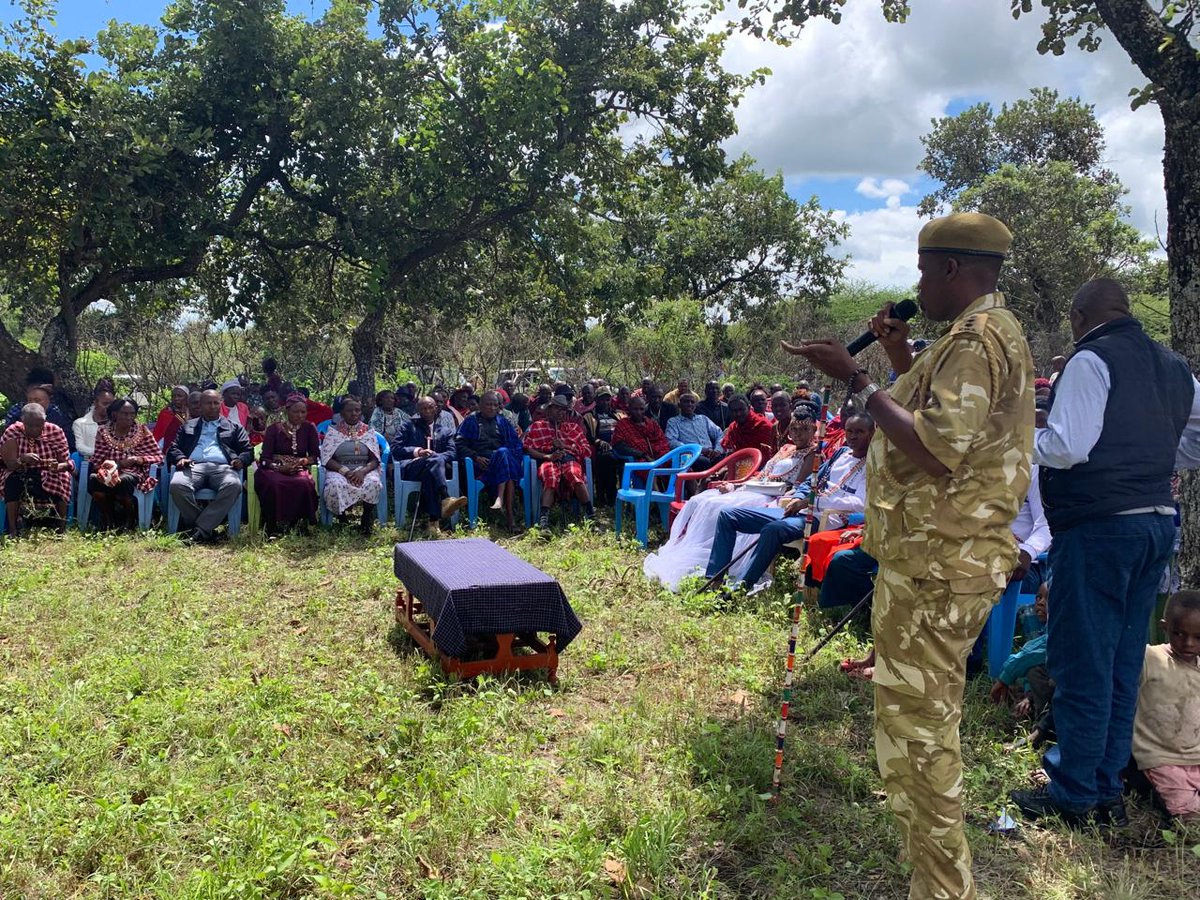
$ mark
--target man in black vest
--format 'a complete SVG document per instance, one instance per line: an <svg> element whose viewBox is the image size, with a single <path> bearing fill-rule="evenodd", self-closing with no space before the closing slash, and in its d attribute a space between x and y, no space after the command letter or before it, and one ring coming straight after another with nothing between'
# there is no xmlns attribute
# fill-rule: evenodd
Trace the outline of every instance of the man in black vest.
<svg viewBox="0 0 1200 900"><path fill-rule="evenodd" d="M1055 385L1046 427L1035 432L1034 461L1040 466L1041 496L1053 537L1050 560L1053 582L1048 634L1048 668L1056 684L1053 713L1060 743L1044 757L1049 786L1011 794L1015 804L1029 818L1058 814L1067 824L1125 825L1120 773L1130 759L1132 728L1147 631L1160 577L1168 563L1175 535L1171 475L1176 469L1200 466L1200 388L1184 360L1150 339L1131 315L1126 292L1112 279L1085 282L1073 299L1069 317L1077 348Z"/></svg>

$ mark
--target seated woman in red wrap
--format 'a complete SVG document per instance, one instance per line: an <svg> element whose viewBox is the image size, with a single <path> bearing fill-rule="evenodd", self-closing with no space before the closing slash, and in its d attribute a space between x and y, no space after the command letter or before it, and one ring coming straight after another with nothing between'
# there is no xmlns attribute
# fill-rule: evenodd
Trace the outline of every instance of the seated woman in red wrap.
<svg viewBox="0 0 1200 900"><path fill-rule="evenodd" d="M136 421L139 409L135 401L123 397L114 401L109 408L109 423L101 426L97 433L94 453L91 459L91 473L86 487L97 506L103 527L129 530L136 526L138 519L138 508L135 490L145 494L152 492L158 484L158 478L150 474L151 467L163 463L163 455L150 429Z"/></svg>
<svg viewBox="0 0 1200 900"><path fill-rule="evenodd" d="M582 424L567 420L571 405L564 395L556 395L545 405L547 418L534 421L524 439L525 450L535 460L539 461L538 476L543 486L538 527L544 529L549 528L549 513L561 488L574 494L584 508L585 521L594 517L594 509L587 488L583 461L592 455L592 451Z"/></svg>

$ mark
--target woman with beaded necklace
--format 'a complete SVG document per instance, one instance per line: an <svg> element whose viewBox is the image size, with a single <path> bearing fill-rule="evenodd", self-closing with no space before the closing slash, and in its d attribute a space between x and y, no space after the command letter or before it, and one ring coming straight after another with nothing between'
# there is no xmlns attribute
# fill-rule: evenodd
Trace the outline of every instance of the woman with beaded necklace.
<svg viewBox="0 0 1200 900"><path fill-rule="evenodd" d="M307 421L307 405L302 394L294 393L288 396L284 409L285 417L268 425L263 437L262 452L255 474L254 487L262 508L264 526L268 535L279 533L297 524L306 529L316 524L318 506L316 488L309 471L319 456L319 439L316 427Z"/></svg>
<svg viewBox="0 0 1200 900"><path fill-rule="evenodd" d="M108 410L109 422L98 429L92 457L88 488L100 514L102 528L130 529L137 524L137 504L134 494L135 489L144 493L151 493L159 481L150 475L150 467L163 462L163 456L152 433L146 425L137 422L138 406L132 399L122 398L113 401Z"/></svg>
<svg viewBox="0 0 1200 900"><path fill-rule="evenodd" d="M348 521L349 510L355 505L362 504L361 529L365 535L370 533L378 499L383 486L380 474L381 450L375 431L362 420L362 409L360 401L348 396L341 405L341 422L329 429L321 446L321 463L325 468L324 499L329 510L344 522Z"/></svg>
<svg viewBox="0 0 1200 900"><path fill-rule="evenodd" d="M677 591L682 579L704 573L715 537L717 522L722 511L731 508L765 508L776 502L773 495L734 485L722 484L696 494L688 500L672 524L669 539L658 551L647 556L643 563L643 571L647 578L660 581L672 591ZM759 471L759 479L794 485L804 481L814 470L817 456L816 421L817 409L801 402L795 407L787 435L788 441ZM736 546L735 552L741 551L754 539L750 536L742 536ZM750 563L745 557L732 571L739 575Z"/></svg>

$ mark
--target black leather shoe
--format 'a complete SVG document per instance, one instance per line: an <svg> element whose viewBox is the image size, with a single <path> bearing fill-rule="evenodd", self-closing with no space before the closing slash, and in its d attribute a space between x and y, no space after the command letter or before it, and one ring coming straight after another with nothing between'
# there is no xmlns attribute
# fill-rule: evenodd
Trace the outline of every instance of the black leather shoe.
<svg viewBox="0 0 1200 900"><path fill-rule="evenodd" d="M1048 786L1043 786L1032 790L1014 791L1010 793L1010 799L1017 808L1027 819L1032 820L1057 816L1065 824L1071 827L1082 827L1095 824L1094 808L1080 812L1074 812L1063 809L1051 798Z"/></svg>
<svg viewBox="0 0 1200 900"><path fill-rule="evenodd" d="M1096 824L1102 828L1122 828L1129 825L1129 820L1123 798L1119 796L1112 800L1098 803L1095 809L1094 816Z"/></svg>

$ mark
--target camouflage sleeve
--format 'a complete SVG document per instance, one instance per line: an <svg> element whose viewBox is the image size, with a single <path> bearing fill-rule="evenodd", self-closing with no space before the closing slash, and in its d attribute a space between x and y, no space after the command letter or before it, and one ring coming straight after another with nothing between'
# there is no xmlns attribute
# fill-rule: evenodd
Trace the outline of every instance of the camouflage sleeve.
<svg viewBox="0 0 1200 900"><path fill-rule="evenodd" d="M991 409L992 381L993 375L986 342L977 334L968 332L951 336L935 364L931 377L928 402L914 413L914 425L917 435L927 450L952 472L958 468L971 445L983 431Z"/></svg>

